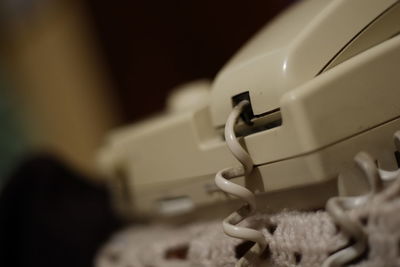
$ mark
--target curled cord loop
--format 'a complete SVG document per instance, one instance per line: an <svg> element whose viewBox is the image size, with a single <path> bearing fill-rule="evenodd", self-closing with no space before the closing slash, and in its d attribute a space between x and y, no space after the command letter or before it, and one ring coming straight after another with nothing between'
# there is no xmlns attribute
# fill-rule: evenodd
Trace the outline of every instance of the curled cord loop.
<svg viewBox="0 0 400 267"><path fill-rule="evenodd" d="M247 152L241 145L237 139L234 128L245 106L249 105L249 101L244 100L237 104L233 109L229 115L225 127L225 137L227 145L231 152L239 161L243 165L239 167L223 169L216 174L215 181L216 185L223 191L237 197L246 202L247 203L223 220L223 229L226 234L232 237L252 241L256 243L250 250L260 255L266 247L266 242L262 232L253 229L236 226L247 217L254 213L256 209L256 204L255 195L249 189L234 183L228 180L235 178L249 175L253 169L253 162L250 156ZM247 265L243 262L238 265Z"/></svg>
<svg viewBox="0 0 400 267"><path fill-rule="evenodd" d="M365 195L353 197L336 197L332 198L327 202L326 209L337 225L341 228L343 232L355 241L354 244L339 251L328 257L322 265L324 267L333 267L344 266L345 264L358 257L367 249L367 245L368 239L363 227L360 222L350 217L346 211L360 206L366 204L373 194L377 193L384 187L374 160L370 155L364 152L361 152L356 155L355 160L358 166L364 173L370 185L370 192Z"/></svg>
<svg viewBox="0 0 400 267"><path fill-rule="evenodd" d="M240 162L243 166L245 171L245 175L250 174L253 168L253 162L250 156L247 152L241 145L237 139L234 129L235 125L239 118L241 113L246 106L250 104L249 100L244 100L235 106L229 115L225 126L224 133L226 142L231 152ZM244 176L243 175L238 176Z"/></svg>

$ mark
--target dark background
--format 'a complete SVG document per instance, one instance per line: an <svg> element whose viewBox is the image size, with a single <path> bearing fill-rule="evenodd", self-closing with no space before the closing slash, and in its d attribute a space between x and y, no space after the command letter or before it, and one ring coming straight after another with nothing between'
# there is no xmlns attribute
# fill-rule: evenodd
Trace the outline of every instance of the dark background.
<svg viewBox="0 0 400 267"><path fill-rule="evenodd" d="M171 88L185 82L200 78L208 78L212 79L219 70L242 45L263 26L287 6L295 0L244 1L182 0L158 1L124 1L112 2L104 0L87 0L87 7L93 19L95 29L105 56L106 64L110 70L113 81L116 87L117 98L126 122L133 121L163 108L166 96Z"/></svg>

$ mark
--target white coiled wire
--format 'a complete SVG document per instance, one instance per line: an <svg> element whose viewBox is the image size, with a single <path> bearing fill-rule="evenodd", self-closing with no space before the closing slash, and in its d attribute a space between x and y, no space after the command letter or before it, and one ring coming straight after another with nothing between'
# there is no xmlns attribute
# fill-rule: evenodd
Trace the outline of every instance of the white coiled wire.
<svg viewBox="0 0 400 267"><path fill-rule="evenodd" d="M255 242L255 245L250 250L254 253L260 255L266 247L266 242L262 232L253 229L237 226L242 221L247 217L254 213L256 209L256 202L254 193L244 187L229 181L233 178L249 175L253 169L253 162L249 154L246 152L238 141L235 133L234 128L244 108L249 105L249 101L243 100L233 108L227 120L225 127L225 137L227 145L231 152L240 162L242 166L238 167L223 169L216 174L215 181L216 185L223 191L237 197L246 202L247 203L223 220L223 229L226 234L232 237ZM246 260L242 259L238 264L240 266L246 266Z"/></svg>
<svg viewBox="0 0 400 267"><path fill-rule="evenodd" d="M355 241L352 245L338 251L327 258L321 267L336 267L343 266L361 255L367 248L368 236L360 222L355 219L350 217L346 211L365 205L372 195L379 192L384 187L374 160L370 155L364 152L361 152L356 155L355 160L358 166L364 173L370 185L370 192L366 195L351 197L333 197L327 202L326 209L328 213L345 234Z"/></svg>
<svg viewBox="0 0 400 267"><path fill-rule="evenodd" d="M378 168L376 162L368 153L361 152L356 155L355 160L359 168L362 170L368 181L370 186L370 192L365 195L353 197L335 197L330 199L326 205L326 209L335 222L339 225L343 232L353 239L355 241L352 245L341 250L328 257L326 261L324 262L323 267L331 267L342 266L360 256L367 248L368 238L360 222L353 219L346 213L346 211L366 204L369 199L375 194L382 190L385 182L388 183L392 182L400 176L400 169L389 171ZM397 151L400 151L400 131L397 131L394 135L394 141Z"/></svg>

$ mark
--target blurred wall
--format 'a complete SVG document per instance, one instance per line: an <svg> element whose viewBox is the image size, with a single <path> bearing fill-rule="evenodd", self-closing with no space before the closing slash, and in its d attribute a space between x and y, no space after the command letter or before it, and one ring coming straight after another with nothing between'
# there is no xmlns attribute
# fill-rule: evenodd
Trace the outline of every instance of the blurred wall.
<svg viewBox="0 0 400 267"><path fill-rule="evenodd" d="M15 88L14 93L19 101L18 109L22 110L24 121L28 126L29 132L28 136L33 147L52 151L71 163L83 171L90 172L94 171L94 161L95 153L107 131L118 123L119 117L118 105L115 101L112 86L108 77L108 73L103 64L90 24L81 3L77 1L31 1L31 6L22 5L6 6L4 10L8 16L4 26L4 41L1 48L8 67L9 79Z"/></svg>

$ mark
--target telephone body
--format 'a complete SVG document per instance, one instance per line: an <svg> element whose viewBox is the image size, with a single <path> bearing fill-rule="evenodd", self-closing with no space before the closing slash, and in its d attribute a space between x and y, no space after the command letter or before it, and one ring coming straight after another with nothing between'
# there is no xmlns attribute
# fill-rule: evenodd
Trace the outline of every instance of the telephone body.
<svg viewBox="0 0 400 267"><path fill-rule="evenodd" d="M240 165L230 153L223 138L224 124L233 105L239 100L248 99L251 105L236 130L256 166L251 177L239 178L235 181L259 193L261 201L263 196L272 196L275 202L270 202L267 208L292 205L299 207L321 206L328 197L337 194L336 178L340 172L352 172L353 156L362 149L377 158L380 166L386 169L398 169L392 135L400 126L400 3L395 0L335 0L331 1L309 0L298 2L264 28L229 61L212 83L202 81L184 86L169 98L170 108L164 113L137 124L116 130L109 135L106 143L99 153L99 167L108 179L115 197L116 206L121 213L127 215L135 214L145 216L176 216L200 210L210 212L229 198L214 186L214 174L221 169ZM348 193L355 186L344 180ZM356 186L355 191L362 190L362 186Z"/></svg>

